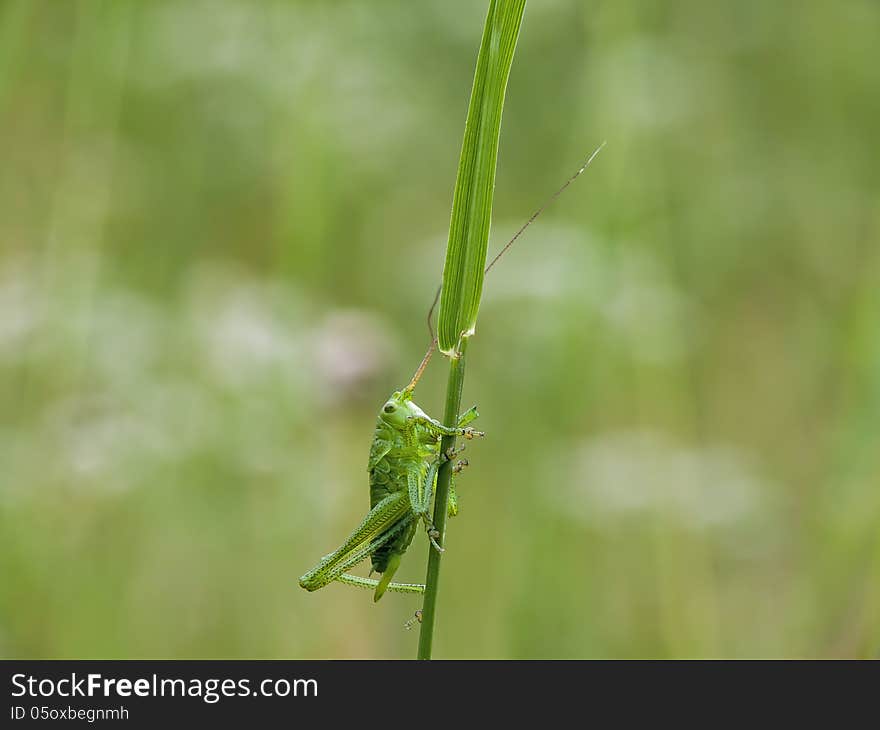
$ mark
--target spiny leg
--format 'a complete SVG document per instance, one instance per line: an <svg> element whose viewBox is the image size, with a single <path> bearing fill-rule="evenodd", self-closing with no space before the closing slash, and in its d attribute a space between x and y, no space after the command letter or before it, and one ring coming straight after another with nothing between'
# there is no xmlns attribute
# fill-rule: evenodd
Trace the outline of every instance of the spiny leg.
<svg viewBox="0 0 880 730"><path fill-rule="evenodd" d="M459 446L454 446L450 447L442 453L445 461L451 461L466 449L466 446L463 445Z"/></svg>
<svg viewBox="0 0 880 730"><path fill-rule="evenodd" d="M455 475L459 474L463 469L469 465L467 458L456 461L452 468L452 475L450 481L447 505L447 513L449 517L455 517L458 513L458 506L457 493L455 487ZM465 445L457 446L453 445L442 454L443 461L452 461L466 449ZM459 426L463 426L475 419L478 415L476 406L474 406L459 417Z"/></svg>
<svg viewBox="0 0 880 730"><path fill-rule="evenodd" d="M401 528L391 540L371 554L371 560L374 571L379 571L381 575L373 595L374 602L380 600L401 564L402 558L411 543L419 525L418 519L410 510L400 523Z"/></svg>
<svg viewBox="0 0 880 730"><path fill-rule="evenodd" d="M425 517L426 525L426 532L431 544L438 552L442 553L446 550L436 541L441 535L432 522Z"/></svg>
<svg viewBox="0 0 880 730"><path fill-rule="evenodd" d="M421 478L420 470L415 467L408 469L407 474L409 496L412 512L424 522L429 540L434 548L440 552L444 551L437 541L439 534L429 517L429 513L433 500L435 480L440 463L439 459L433 459L428 465L424 479Z"/></svg>
<svg viewBox="0 0 880 730"><path fill-rule="evenodd" d="M435 436L461 436L469 440L478 437L485 436L484 432L477 431L470 426L460 427L447 427L435 419L428 416L412 416L408 419L411 423L420 425L427 431ZM472 411L468 411L461 417L468 422L474 420L477 415L469 416ZM476 409L472 409L475 414Z"/></svg>
<svg viewBox="0 0 880 730"><path fill-rule="evenodd" d="M423 611L419 609L415 611L414 616L404 623L404 629L409 630L417 623L422 623Z"/></svg>
<svg viewBox="0 0 880 730"><path fill-rule="evenodd" d="M395 526L360 548L348 554L345 559L338 562L329 569L320 566L312 572L318 573L309 585L304 583L305 576L300 580L300 585L310 591L316 590L339 578L347 570L358 564L395 537L411 522L413 518L409 516L404 518ZM390 581L391 574L387 577Z"/></svg>
<svg viewBox="0 0 880 730"><path fill-rule="evenodd" d="M307 590L312 591L319 589L338 579L346 571L359 563L396 536L412 519L405 518L397 524L374 539L345 554L344 558L336 560L330 564L321 563L308 573L300 578L300 585Z"/></svg>
<svg viewBox="0 0 880 730"><path fill-rule="evenodd" d="M374 589L378 586L380 581L376 579L357 576L347 573L343 573L334 580L344 584L367 589ZM391 582L386 586L386 590L394 592L410 594L420 594L424 593L425 588L424 584L412 583L401 583Z"/></svg>
<svg viewBox="0 0 880 730"><path fill-rule="evenodd" d="M459 474L468 464L467 458L457 461L452 468L452 474L450 481L447 505L447 513L449 517L455 517L458 513L458 506L457 493L455 487L455 475Z"/></svg>
<svg viewBox="0 0 880 730"><path fill-rule="evenodd" d="M469 431L473 432L473 429L467 429L468 425L479 417L479 413L476 406L473 406L458 416L457 423L457 427L448 427L437 420L425 414L418 416L411 416L408 420L412 423L416 423L422 426L434 436L449 435L465 435L464 432Z"/></svg>
<svg viewBox="0 0 880 730"><path fill-rule="evenodd" d="M476 436L481 437L485 436L484 432L475 431L467 428L468 424L480 417L476 406L472 407L460 415L458 421L458 425L463 431L462 435L468 440ZM454 444L443 453L447 460L452 461L457 455L464 451L466 447L464 445L458 446ZM464 465L467 466L467 460L464 460Z"/></svg>
<svg viewBox="0 0 880 730"><path fill-rule="evenodd" d="M429 515L432 506L437 475L439 469L440 463L439 459L432 462L429 467L425 482L425 498L422 515L426 525L426 530L431 544L438 552L442 553L446 551L437 541L440 535Z"/></svg>
<svg viewBox="0 0 880 730"><path fill-rule="evenodd" d="M477 431L466 425L479 417L478 409L474 405L458 417L458 428L448 428L428 416L415 416L409 419L411 424L421 426L427 433L436 438L445 435L463 436L466 440L484 436L483 432ZM413 499L413 510L424 519L428 530L428 534L432 544L438 551L443 552L442 548L437 541L439 534L427 518L428 511L431 506L435 478L433 474L425 482L426 487L420 492L421 500ZM465 449L464 445L457 447L453 444L439 456L437 467L441 464L452 460ZM451 482L450 487L450 497L448 503L448 513L452 515L457 514L457 499ZM453 474L458 473L468 463L466 459L457 462L453 468ZM415 484L410 482L410 495L416 495L419 491Z"/></svg>
<svg viewBox="0 0 880 730"><path fill-rule="evenodd" d="M309 591L314 591L327 585L351 567L359 562L394 537L408 523L405 519L410 513L410 503L407 495L401 491L386 497L377 504L337 550L326 556L312 569L299 579L300 586Z"/></svg>
<svg viewBox="0 0 880 730"><path fill-rule="evenodd" d="M429 464L427 475L423 482L419 480L415 469L408 471L408 486L413 512L424 521L430 542L437 551L442 553L445 549L437 542L440 535L429 516L429 511L432 505L437 471L441 463L452 459L463 450L464 446L457 449L453 446ZM475 405L459 416L459 426L451 428L428 416L413 416L408 419L411 425L419 425L434 437L447 436L461 436L468 440L478 437L483 437L485 434L466 425L476 419L479 415ZM450 482L450 497L447 503L448 514L457 514L457 499L452 482ZM454 473L458 473L467 462L465 460L457 463L454 468Z"/></svg>

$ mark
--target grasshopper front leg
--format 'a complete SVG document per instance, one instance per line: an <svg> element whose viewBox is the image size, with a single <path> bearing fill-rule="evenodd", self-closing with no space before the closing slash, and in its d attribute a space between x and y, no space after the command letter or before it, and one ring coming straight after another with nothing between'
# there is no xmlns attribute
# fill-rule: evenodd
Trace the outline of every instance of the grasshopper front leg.
<svg viewBox="0 0 880 730"><path fill-rule="evenodd" d="M436 437L445 436L461 436L469 440L478 437L484 437L484 433L476 430L469 426L448 427L436 420L426 415L410 416L409 419L410 423L422 426L427 432ZM469 423L477 418L478 414L475 407L460 416L459 423Z"/></svg>
<svg viewBox="0 0 880 730"><path fill-rule="evenodd" d="M468 466L468 459L460 459L452 466L452 474L450 478L449 490L447 506L447 513L450 518L458 515L458 506L457 493L455 487L455 479L456 475L460 474L463 469ZM460 452L463 449L459 449L456 453Z"/></svg>
<svg viewBox="0 0 880 730"><path fill-rule="evenodd" d="M409 479L410 494L413 511L424 520L431 545L440 552L445 552L437 541L439 535L428 515L433 499L433 493L437 472L441 463L452 459L464 449L463 445L459 448L451 447L430 464L424 483L424 488L420 490L414 476ZM476 406L473 406L458 417L458 428L448 428L434 419L427 416L414 417L410 420L419 424L434 437L445 435L460 435L468 439L484 436L484 433L471 428L467 425L478 418L479 414ZM447 506L449 516L454 516L458 513L456 493L453 480L451 480ZM453 467L453 475L459 473L467 463L465 459L456 463Z"/></svg>
<svg viewBox="0 0 880 730"><path fill-rule="evenodd" d="M459 474L468 464L468 459L460 459L452 467L452 474L450 478L449 491L447 505L447 513L449 517L455 517L458 513L458 503L457 494L455 486L455 476ZM473 406L459 417L458 423L459 427L465 427L479 416L476 406ZM457 447L453 446L448 449L443 455L444 461L452 461L466 448L463 446Z"/></svg>

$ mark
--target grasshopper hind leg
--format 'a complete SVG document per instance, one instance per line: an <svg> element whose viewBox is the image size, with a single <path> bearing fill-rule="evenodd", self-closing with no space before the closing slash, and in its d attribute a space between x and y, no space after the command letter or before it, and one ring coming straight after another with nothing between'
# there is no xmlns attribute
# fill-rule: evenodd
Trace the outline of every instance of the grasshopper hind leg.
<svg viewBox="0 0 880 730"><path fill-rule="evenodd" d="M348 585L371 590L375 590L381 581L371 578L366 578L346 573L344 573L336 578L336 581ZM389 582L386 586L386 591L407 594L423 594L425 590L425 584Z"/></svg>
<svg viewBox="0 0 880 730"><path fill-rule="evenodd" d="M386 544L398 537L399 533L410 525L412 520L406 495L394 494L387 497L377 504L339 548L323 558L318 564L299 579L300 586L309 591L317 590L332 582L349 569L369 556L381 551Z"/></svg>
<svg viewBox="0 0 880 730"><path fill-rule="evenodd" d="M379 600L387 589L400 564L402 557L407 550L416 532L418 523L414 515L410 514L401 521L402 527L395 537L371 554L372 568L381 574L374 593L374 602Z"/></svg>

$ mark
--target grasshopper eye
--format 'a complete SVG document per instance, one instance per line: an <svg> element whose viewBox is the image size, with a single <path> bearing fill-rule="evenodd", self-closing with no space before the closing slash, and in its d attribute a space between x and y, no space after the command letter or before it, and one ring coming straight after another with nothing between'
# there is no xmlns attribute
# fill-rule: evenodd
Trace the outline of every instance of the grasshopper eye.
<svg viewBox="0 0 880 730"><path fill-rule="evenodd" d="M396 407L393 403L389 403L384 406L383 411L390 414L394 411Z"/></svg>

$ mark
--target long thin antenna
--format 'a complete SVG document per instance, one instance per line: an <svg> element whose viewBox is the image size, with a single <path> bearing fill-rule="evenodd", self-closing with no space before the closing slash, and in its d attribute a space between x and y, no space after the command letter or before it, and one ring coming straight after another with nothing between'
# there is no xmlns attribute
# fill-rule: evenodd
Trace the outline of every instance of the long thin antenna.
<svg viewBox="0 0 880 730"><path fill-rule="evenodd" d="M439 285L435 293L435 295L427 316L427 323L430 335L433 343L436 343L437 338L434 332L432 324L432 317L440 296L442 285Z"/></svg>
<svg viewBox="0 0 880 730"><path fill-rule="evenodd" d="M491 261L485 269L484 274L488 272L508 250L520 236L539 216L553 202L585 171L608 142L604 140L592 153L581 167L551 196L540 206ZM432 304L428 312L427 321L429 331L432 341L426 358L428 358L436 345L437 341L432 324L432 317L441 293L441 287L438 287ZM416 373L420 376L423 368ZM422 365L427 365L425 360Z"/></svg>
<svg viewBox="0 0 880 730"><path fill-rule="evenodd" d="M519 237L549 205L555 201L588 167L606 144L604 140L600 146L593 152L582 166L549 198L541 205L492 260L486 268L484 273L488 273L495 264L507 251Z"/></svg>
<svg viewBox="0 0 880 730"><path fill-rule="evenodd" d="M432 336L432 341L427 351L409 384L408 384L403 392L411 395L425 370L430 360L435 348L437 342L436 338Z"/></svg>

